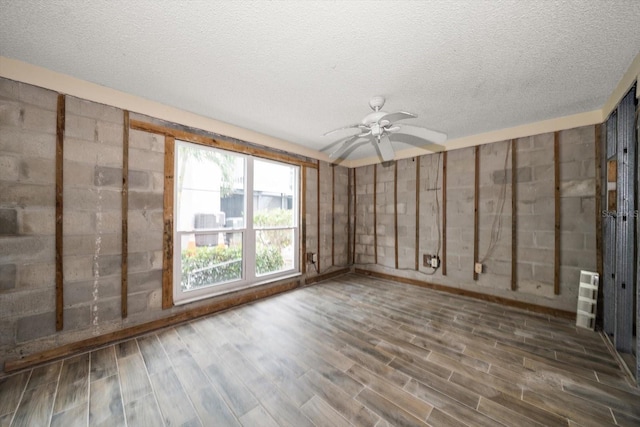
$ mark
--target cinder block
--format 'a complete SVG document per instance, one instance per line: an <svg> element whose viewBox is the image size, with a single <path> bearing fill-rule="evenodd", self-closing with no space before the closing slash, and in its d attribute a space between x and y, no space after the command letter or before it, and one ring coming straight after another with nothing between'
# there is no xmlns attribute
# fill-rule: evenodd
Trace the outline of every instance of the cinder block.
<svg viewBox="0 0 640 427"><path fill-rule="evenodd" d="M65 187L64 192L64 205L67 206L73 207L74 210L87 210L92 212L96 212L96 207L99 203L104 207L117 210L121 209L121 199L122 201L121 191L102 188L98 188L98 190L81 188L75 188L71 189Z"/></svg>
<svg viewBox="0 0 640 427"><path fill-rule="evenodd" d="M55 161L51 159L33 158L25 158L20 162L19 169L20 181L33 183L37 183L55 185Z"/></svg>
<svg viewBox="0 0 640 427"><path fill-rule="evenodd" d="M148 192L136 191L129 191L129 208L133 210L163 210L163 197L161 194Z"/></svg>
<svg viewBox="0 0 640 427"><path fill-rule="evenodd" d="M5 126L0 126L0 152L22 154L29 156L45 158L51 159L55 158L55 135L41 133L23 130L15 128L9 128Z"/></svg>
<svg viewBox="0 0 640 427"><path fill-rule="evenodd" d="M95 213L95 217L96 231L101 234L104 233L112 234L116 233L120 233L122 229L122 214L120 210L103 210Z"/></svg>
<svg viewBox="0 0 640 427"><path fill-rule="evenodd" d="M6 264L4 265L0 265L0 291L4 291L16 288L16 273L17 269L15 264Z"/></svg>
<svg viewBox="0 0 640 427"><path fill-rule="evenodd" d="M0 126L4 127L15 128L21 128L24 118L24 107L21 103L4 99L0 99Z"/></svg>
<svg viewBox="0 0 640 427"><path fill-rule="evenodd" d="M92 322L96 322L100 324L121 318L121 296L116 296L118 297L104 298L99 299L96 303L92 304L91 311Z"/></svg>
<svg viewBox="0 0 640 427"><path fill-rule="evenodd" d="M164 137L160 135L152 133L136 130L130 130L129 137L129 143L130 148L135 148L143 150L149 150L164 153Z"/></svg>
<svg viewBox="0 0 640 427"><path fill-rule="evenodd" d="M51 235L55 233L55 210L51 208L49 209L31 209L23 210L20 223L20 234L47 234Z"/></svg>
<svg viewBox="0 0 640 427"><path fill-rule="evenodd" d="M98 120L105 121L121 125L123 124L123 111L117 108L71 96L66 96L66 114L81 116Z"/></svg>
<svg viewBox="0 0 640 427"><path fill-rule="evenodd" d="M65 256L71 256L91 254L95 253L96 247L96 234L90 236L84 235L70 235L64 236L64 252ZM110 255L119 254L121 251L121 233L104 233L100 235L100 253L104 255Z"/></svg>
<svg viewBox="0 0 640 427"><path fill-rule="evenodd" d="M121 261L122 259L120 255L100 255L96 261L95 259L92 266L93 276L96 277L104 277L113 275L121 273Z"/></svg>
<svg viewBox="0 0 640 427"><path fill-rule="evenodd" d="M85 329L91 325L91 313L89 304L84 306L72 307L65 307L63 313L64 329L65 331Z"/></svg>
<svg viewBox="0 0 640 427"><path fill-rule="evenodd" d="M163 234L160 232L151 233L147 232L148 233L129 233L129 252L139 252L161 250L163 242ZM322 234L322 237L325 238L331 232L329 227L329 232Z"/></svg>
<svg viewBox="0 0 640 427"><path fill-rule="evenodd" d="M0 263L4 264L13 263L23 263L31 261L48 261L54 259L54 236L0 236Z"/></svg>
<svg viewBox="0 0 640 427"><path fill-rule="evenodd" d="M595 197L595 179L587 179L585 180L578 180L568 181L562 182L560 187L561 197Z"/></svg>
<svg viewBox="0 0 640 427"><path fill-rule="evenodd" d="M17 286L21 289L52 288L55 282L55 263L31 263L29 264L20 264L18 267L18 281Z"/></svg>
<svg viewBox="0 0 640 427"><path fill-rule="evenodd" d="M66 153L69 140L79 140L91 142L95 142L97 137L96 122L97 120L70 114L65 114L65 155ZM55 128L55 121L54 123L54 130Z"/></svg>
<svg viewBox="0 0 640 427"><path fill-rule="evenodd" d="M97 121L96 128L96 141L102 144L112 145L118 147L122 147L123 141L123 125L102 121Z"/></svg>
<svg viewBox="0 0 640 427"><path fill-rule="evenodd" d="M136 272L147 271L151 268L151 252L135 252L129 251L127 259L128 267L128 271L132 272L132 273Z"/></svg>
<svg viewBox="0 0 640 427"><path fill-rule="evenodd" d="M112 277L100 278L96 280L92 280L77 282L66 281L64 288L64 298L65 306L69 307L78 305L91 303L96 298L109 297L119 295L121 287L121 282L120 277Z"/></svg>
<svg viewBox="0 0 640 427"><path fill-rule="evenodd" d="M24 103L34 105L50 111L57 111L57 103L58 93L54 91L46 89L25 83L19 83L18 99Z"/></svg>
<svg viewBox="0 0 640 427"><path fill-rule="evenodd" d="M36 314L20 318L17 322L17 332L16 341L19 343L29 341L46 336L55 334L56 319L54 310L49 312Z"/></svg>
<svg viewBox="0 0 640 427"><path fill-rule="evenodd" d="M71 206L67 209L64 209L63 216L63 235L78 235L87 234L92 235L96 233L95 214L91 212L71 210ZM93 237L87 236L89 238Z"/></svg>
<svg viewBox="0 0 640 427"><path fill-rule="evenodd" d="M0 235L10 236L18 234L18 228L17 209L0 209Z"/></svg>
<svg viewBox="0 0 640 427"><path fill-rule="evenodd" d="M23 118L22 125L24 129L26 129L55 135L56 132L57 116L56 112L46 110L32 106L27 105L22 108L21 113L23 113Z"/></svg>
<svg viewBox="0 0 640 427"><path fill-rule="evenodd" d="M16 324L15 320L6 320L4 321L0 321L0 349L4 346L12 346L15 344L16 332Z"/></svg>
<svg viewBox="0 0 640 427"><path fill-rule="evenodd" d="M63 268L64 280L71 282L88 281L93 279L93 266L94 262L93 255L90 253L83 256L64 256Z"/></svg>
<svg viewBox="0 0 640 427"><path fill-rule="evenodd" d="M53 186L48 185L1 182L0 183L0 205L9 206L49 207L55 206L55 194Z"/></svg>
<svg viewBox="0 0 640 427"><path fill-rule="evenodd" d="M164 190L164 175L163 173L153 172L152 174L151 172L152 180L152 189L156 192L160 192L161 194Z"/></svg>
<svg viewBox="0 0 640 427"><path fill-rule="evenodd" d="M5 181L17 181L19 176L19 161L17 157L5 155L0 155L0 180Z"/></svg>
<svg viewBox="0 0 640 427"><path fill-rule="evenodd" d="M162 270L151 270L149 271L129 274L128 283L129 292L133 293L148 290L162 289Z"/></svg>
<svg viewBox="0 0 640 427"><path fill-rule="evenodd" d="M70 139L65 139L64 159L81 162L89 164L94 164L106 166L118 167L122 167L122 151L121 147L110 145L93 143L78 139Z"/></svg>

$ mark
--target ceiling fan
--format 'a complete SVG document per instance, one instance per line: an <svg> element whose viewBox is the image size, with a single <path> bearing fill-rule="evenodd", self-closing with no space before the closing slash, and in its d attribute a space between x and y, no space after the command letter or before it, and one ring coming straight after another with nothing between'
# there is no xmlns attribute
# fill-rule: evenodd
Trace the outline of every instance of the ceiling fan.
<svg viewBox="0 0 640 427"><path fill-rule="evenodd" d="M430 143L438 145L446 141L447 134L421 127L402 124L395 124L396 121L418 117L411 113L401 111L392 113L388 113L381 110L385 102L385 98L381 96L375 96L368 102L373 112L367 115L360 123L333 130L324 134L326 136L336 133L349 130L357 130L359 134L341 139L331 144L327 148L339 146L329 154L329 159L339 159L365 143L369 142L374 145L383 161L388 161L395 159L395 153L391 143L393 141L404 142L416 145L424 145Z"/></svg>

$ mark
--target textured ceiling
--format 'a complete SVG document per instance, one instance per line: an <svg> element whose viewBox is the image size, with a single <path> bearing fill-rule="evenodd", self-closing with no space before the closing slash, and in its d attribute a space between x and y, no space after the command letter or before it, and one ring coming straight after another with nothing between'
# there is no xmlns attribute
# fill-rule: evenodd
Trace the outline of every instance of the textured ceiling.
<svg viewBox="0 0 640 427"><path fill-rule="evenodd" d="M405 123L441 130L456 138L601 108L640 49L640 0L586 1L375 1L268 2L173 0L100 1L70 0L50 1L0 0L0 55L16 59L318 150L336 139L321 136L329 130L357 122L369 112L368 98L379 94L387 97L386 111L406 110L420 116ZM374 155L369 147L352 152L350 159Z"/></svg>

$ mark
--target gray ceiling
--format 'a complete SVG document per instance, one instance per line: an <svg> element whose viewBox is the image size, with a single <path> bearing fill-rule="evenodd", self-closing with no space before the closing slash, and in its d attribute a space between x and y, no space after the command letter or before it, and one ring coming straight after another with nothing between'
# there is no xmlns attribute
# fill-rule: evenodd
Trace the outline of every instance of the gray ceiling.
<svg viewBox="0 0 640 427"><path fill-rule="evenodd" d="M640 0L540 1L362 1L277 2L157 0L113 1L60 0L56 1L0 0L0 55L19 60L318 150L336 139L322 136L328 130L358 122L369 112L368 98L379 94L387 97L386 111L406 110L420 116L405 123L441 130L456 138L601 108L640 49ZM370 146L352 152L350 159L374 155Z"/></svg>

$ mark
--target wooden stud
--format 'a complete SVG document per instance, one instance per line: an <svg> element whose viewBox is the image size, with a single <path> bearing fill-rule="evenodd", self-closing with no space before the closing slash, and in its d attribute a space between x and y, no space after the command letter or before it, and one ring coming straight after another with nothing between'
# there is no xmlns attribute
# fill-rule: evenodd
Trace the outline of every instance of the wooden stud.
<svg viewBox="0 0 640 427"><path fill-rule="evenodd" d="M560 170L559 147L559 132L554 132L554 207L555 215L554 238L554 295L560 295L560 273L561 253L560 240L561 236L560 229L561 226L560 221Z"/></svg>
<svg viewBox="0 0 640 427"><path fill-rule="evenodd" d="M613 159L609 160L607 164L607 182L610 183L617 183L617 159Z"/></svg>
<svg viewBox="0 0 640 427"><path fill-rule="evenodd" d="M55 251L56 271L55 275L56 303L56 331L62 330L64 325L63 316L64 303L63 294L64 294L63 287L64 280L63 269L63 175L64 153L65 113L65 108L66 102L65 95L59 94L57 100L56 144L56 158L55 163L56 169L55 192L55 213L56 217L55 228Z"/></svg>
<svg viewBox="0 0 640 427"><path fill-rule="evenodd" d="M353 190L354 194L353 201L353 206L354 215L353 224L353 250L352 261L354 265L356 262L356 241L357 233L356 235L357 225L357 169L353 168Z"/></svg>
<svg viewBox="0 0 640 427"><path fill-rule="evenodd" d="M331 247L332 249L331 256L332 262L332 266L336 265L335 264L335 165L331 165L332 175L332 204L331 219L332 241Z"/></svg>
<svg viewBox="0 0 640 427"><path fill-rule="evenodd" d="M420 158L418 155L415 159L416 169L416 189L415 202L416 206L415 217L416 215L415 224L415 254L414 267L417 272L419 269L419 256L420 228L420 166Z"/></svg>
<svg viewBox="0 0 640 427"><path fill-rule="evenodd" d="M221 140L163 126L144 122L137 120L131 120L130 125L132 129L138 130L170 136L177 139L218 148L268 159L275 160L290 164L299 165L304 165L310 168L317 169L319 165L315 162L307 161L294 156L282 153L243 144Z"/></svg>
<svg viewBox="0 0 640 427"><path fill-rule="evenodd" d="M475 269L475 265L478 261L479 243L479 189L480 147L475 145L475 159L474 182L474 225L473 258L474 262L473 269L473 280L478 280L478 274Z"/></svg>
<svg viewBox="0 0 640 427"><path fill-rule="evenodd" d="M307 167L303 165L301 168L301 189L300 194L301 206L301 212L300 216L301 220L301 273L305 275L307 266L306 253L307 229L306 216L306 196L307 192L306 187Z"/></svg>
<svg viewBox="0 0 640 427"><path fill-rule="evenodd" d="M170 136L165 136L164 176L163 224L164 222L163 239L163 262L162 285L162 309L168 309L173 307L173 228L174 218L173 214L174 206L174 169L175 139Z"/></svg>
<svg viewBox="0 0 640 427"><path fill-rule="evenodd" d="M512 199L512 203L511 246L511 291L517 291L517 152L516 154L517 146L516 139L511 139L511 167Z"/></svg>
<svg viewBox="0 0 640 427"><path fill-rule="evenodd" d="M373 219L374 241L374 263L377 264L378 262L378 255L377 232L377 164L372 165L374 169L373 176Z"/></svg>
<svg viewBox="0 0 640 427"><path fill-rule="evenodd" d="M123 156L122 179L122 236L121 240L122 244L121 249L121 315L125 319L128 315L128 182L129 160L129 112L125 110L123 113L124 124L123 129Z"/></svg>
<svg viewBox="0 0 640 427"><path fill-rule="evenodd" d="M394 230L395 252L395 269L399 269L399 255L398 232L398 214L397 210L398 198L397 192L398 170L398 163L397 159L394 163Z"/></svg>
<svg viewBox="0 0 640 427"><path fill-rule="evenodd" d="M348 240L347 245L347 263L348 265L352 263L350 259L351 253L351 206L352 186L352 182L351 169L347 169L348 184L347 193L347 236Z"/></svg>
<svg viewBox="0 0 640 427"><path fill-rule="evenodd" d="M321 168L320 161L318 161L317 174L317 195L316 193L317 199L317 259L316 266L318 275L321 270L321 263L320 259L321 247L321 229L320 225L321 221L320 197L321 185L320 186L321 178Z"/></svg>
<svg viewBox="0 0 640 427"><path fill-rule="evenodd" d="M442 173L443 175L442 184L442 248L441 263L442 275L445 276L447 275L447 229L447 191L446 193L447 185L447 150L442 153Z"/></svg>

